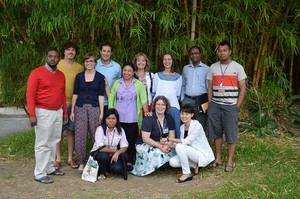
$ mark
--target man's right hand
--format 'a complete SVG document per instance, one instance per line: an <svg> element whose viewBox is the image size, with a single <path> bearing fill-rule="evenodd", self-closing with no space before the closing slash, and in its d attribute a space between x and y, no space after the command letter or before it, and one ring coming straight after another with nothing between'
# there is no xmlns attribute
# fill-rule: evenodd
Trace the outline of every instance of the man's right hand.
<svg viewBox="0 0 300 199"><path fill-rule="evenodd" d="M37 119L35 116L28 118L30 119L30 123L31 127L33 127L37 125Z"/></svg>

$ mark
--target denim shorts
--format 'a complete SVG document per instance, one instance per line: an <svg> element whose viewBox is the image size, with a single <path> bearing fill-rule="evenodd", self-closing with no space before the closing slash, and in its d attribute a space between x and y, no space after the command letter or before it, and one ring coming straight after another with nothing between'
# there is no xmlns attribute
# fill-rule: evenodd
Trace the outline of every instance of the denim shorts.
<svg viewBox="0 0 300 199"><path fill-rule="evenodd" d="M72 122L70 118L71 110L71 105L69 105L68 107L67 105L68 113L68 123L63 125L63 130L66 129L71 130L69 131L74 131L75 130L74 123L75 122Z"/></svg>

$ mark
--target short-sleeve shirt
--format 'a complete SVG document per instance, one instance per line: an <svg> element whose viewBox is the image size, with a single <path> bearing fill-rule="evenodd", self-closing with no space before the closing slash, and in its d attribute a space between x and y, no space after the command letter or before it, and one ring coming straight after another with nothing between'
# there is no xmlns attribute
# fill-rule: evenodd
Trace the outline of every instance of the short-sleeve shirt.
<svg viewBox="0 0 300 199"><path fill-rule="evenodd" d="M84 71L84 67L80 64L76 62L75 61L71 67L67 67L64 61L65 60L60 60L60 61L57 66L58 69L64 73L66 81L65 87L66 89L66 101L67 105L71 105L74 88L74 84L76 75L81 72Z"/></svg>
<svg viewBox="0 0 300 199"><path fill-rule="evenodd" d="M155 113L152 113L154 114L150 117L146 117L143 119L142 126L142 131L149 132L150 132L150 138L154 140L159 142L161 137L163 137L164 138L169 136L169 130L175 130L175 126L174 121L172 116L168 114L165 115L164 126L162 127L159 122ZM141 144L143 143L142 136L141 134L140 134L137 140L136 144Z"/></svg>
<svg viewBox="0 0 300 199"><path fill-rule="evenodd" d="M232 61L227 65L223 65L219 62L214 63L210 68L209 72L207 76L207 79L212 81L213 89L213 94L212 101L218 104L227 105L233 105L237 104L237 100L239 95L239 81L246 79L247 77L243 67L238 63L234 61Z"/></svg>
<svg viewBox="0 0 300 199"><path fill-rule="evenodd" d="M101 147L104 146L111 149L117 149L117 147L120 143L120 148L128 147L128 142L124 131L121 127L121 133L118 132L116 126L111 132L107 127L105 135L102 126L99 126L96 131L95 136L95 141L92 149L91 152L95 151Z"/></svg>
<svg viewBox="0 0 300 199"><path fill-rule="evenodd" d="M111 90L113 84L117 79L121 78L121 69L120 65L116 62L112 60L110 62L108 66L105 66L102 62L100 58L97 62L97 65L95 66L95 70L99 72L104 75L108 82L108 85ZM108 102L106 94L105 97L104 105L108 105Z"/></svg>
<svg viewBox="0 0 300 199"><path fill-rule="evenodd" d="M119 87L118 87L116 95L116 108L119 114L120 118L120 122L125 123L135 123L138 121L137 114L137 93L136 89L134 85L135 81L137 81L134 77L131 84L128 88L127 88L123 78L120 81Z"/></svg>

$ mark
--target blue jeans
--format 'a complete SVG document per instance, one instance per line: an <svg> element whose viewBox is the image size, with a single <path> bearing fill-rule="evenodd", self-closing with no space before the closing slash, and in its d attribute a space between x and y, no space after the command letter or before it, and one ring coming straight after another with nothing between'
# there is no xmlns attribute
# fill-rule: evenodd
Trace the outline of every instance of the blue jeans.
<svg viewBox="0 0 300 199"><path fill-rule="evenodd" d="M181 122L180 117L180 112L177 108L173 107L172 106L169 112L169 114L173 117L175 125L175 134L176 138L180 138L180 126Z"/></svg>
<svg viewBox="0 0 300 199"><path fill-rule="evenodd" d="M121 174L123 173L123 169L121 155L119 157L117 162L110 163L112 156L109 155L111 154L104 152L98 152L94 157L93 151L91 154L98 163L99 167L98 173L98 177L101 174L106 175L106 172Z"/></svg>

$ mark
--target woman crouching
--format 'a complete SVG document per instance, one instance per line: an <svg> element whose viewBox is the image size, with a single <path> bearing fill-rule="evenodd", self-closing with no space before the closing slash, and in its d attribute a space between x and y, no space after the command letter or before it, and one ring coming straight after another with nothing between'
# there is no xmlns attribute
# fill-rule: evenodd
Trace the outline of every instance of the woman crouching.
<svg viewBox="0 0 300 199"><path fill-rule="evenodd" d="M212 150L207 140L205 133L201 124L196 120L191 119L194 115L194 111L192 107L188 105L181 107L180 117L183 124L180 129L181 132L180 139L172 138L165 138L161 141L170 141L176 144L175 149L177 155L170 159L170 165L173 167L182 167L182 175L176 182L180 183L188 181L193 179L193 175L191 172L190 167L195 167L194 174L198 174L199 170L199 167L204 167L214 160L214 155Z"/></svg>
<svg viewBox="0 0 300 199"><path fill-rule="evenodd" d="M123 170L122 161L120 155L121 154L126 152L128 147L128 142L126 139L125 131L121 128L119 120L119 115L116 109L112 108L106 111L103 119L103 123L97 129L95 135L95 142L91 151L91 154L98 163L99 167L98 174L98 179L105 179L107 172L123 174Z"/></svg>

